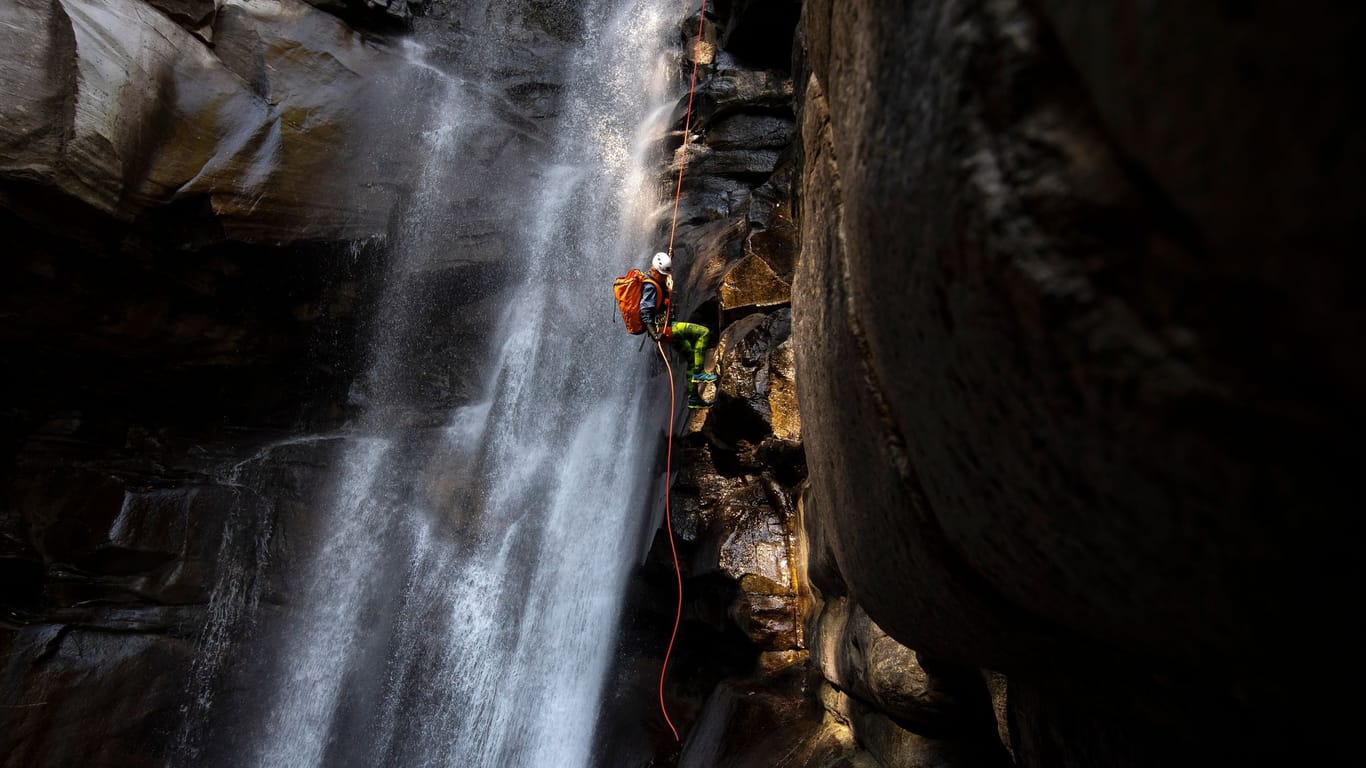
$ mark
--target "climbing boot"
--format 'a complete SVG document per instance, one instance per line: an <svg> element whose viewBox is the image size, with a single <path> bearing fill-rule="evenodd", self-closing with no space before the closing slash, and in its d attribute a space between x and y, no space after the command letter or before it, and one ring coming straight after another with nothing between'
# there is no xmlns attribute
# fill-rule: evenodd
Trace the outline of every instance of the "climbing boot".
<svg viewBox="0 0 1366 768"><path fill-rule="evenodd" d="M711 382L717 380L717 375L713 373L702 372L691 375L691 380L694 382Z"/></svg>

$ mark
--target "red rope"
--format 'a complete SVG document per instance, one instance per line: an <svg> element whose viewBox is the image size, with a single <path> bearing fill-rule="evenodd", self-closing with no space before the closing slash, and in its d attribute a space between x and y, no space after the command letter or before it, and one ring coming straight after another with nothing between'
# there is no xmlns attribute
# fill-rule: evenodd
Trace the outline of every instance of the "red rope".
<svg viewBox="0 0 1366 768"><path fill-rule="evenodd" d="M684 130L683 134L682 155L678 177L668 250L668 255L672 258L677 222L682 183L687 161L687 151L699 59L701 55L701 48L706 8L706 0L702 0L699 16L699 25L689 90L689 97Z"/></svg>
<svg viewBox="0 0 1366 768"><path fill-rule="evenodd" d="M657 341L657 347L666 366L670 391L670 422L667 442L665 484L665 497L666 525L677 581L677 604L675 620L661 669L659 681L659 700L661 711L676 740L679 740L679 734L669 716L664 697L664 682L669 659L674 645L681 619L681 612L683 597L683 589L677 551L672 531L670 500L670 484L672 448L676 408L676 398L671 366L663 349L662 342Z"/></svg>
<svg viewBox="0 0 1366 768"><path fill-rule="evenodd" d="M660 709L676 741L680 740L679 734L668 713L664 696L664 685L668 664L676 639L681 620L681 613L683 598L683 587L677 551L672 529L670 501L670 483L673 439L676 413L676 395L671 366L664 351L662 343L657 340L657 347L666 366L670 391L670 414L666 456L665 491L666 530L668 535L677 583L677 603L675 620L661 668L658 688ZM689 96L683 135L682 156L678 177L668 250L668 255L672 257L675 238L682 183L687 160L687 153L698 68L705 22L706 0L702 0L699 16L699 24L689 89Z"/></svg>

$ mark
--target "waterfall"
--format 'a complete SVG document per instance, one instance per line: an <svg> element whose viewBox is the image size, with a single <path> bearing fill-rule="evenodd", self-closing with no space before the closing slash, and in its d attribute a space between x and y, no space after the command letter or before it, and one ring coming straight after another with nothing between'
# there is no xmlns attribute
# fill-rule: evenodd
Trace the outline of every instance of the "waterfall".
<svg viewBox="0 0 1366 768"><path fill-rule="evenodd" d="M282 606L256 619L248 658L231 676L242 690L207 716L217 722L195 764L270 766L459 766L572 768L591 765L595 725L614 656L619 612L627 578L655 524L656 455L667 417L667 394L645 350L613 320L610 280L660 247L649 238L662 193L651 165L662 135L669 74L663 51L670 30L691 10L687 3L638 0L584 1L582 43L566 54L567 77L549 147L529 170L525 199L507 215L524 216L515 242L523 284L512 287L486 359L465 367L486 396L453 409L438 429L405 423L395 403L403 380L420 374L398 350L413 327L410 285L451 257L452 245L433 235L451 179L481 172L461 165L466 143L485 138L476 116L487 100L487 83L445 75L415 54L414 74L429 97L430 121L422 136L425 161L410 200L371 353L372 402L336 451L333 481L291 541Z"/></svg>

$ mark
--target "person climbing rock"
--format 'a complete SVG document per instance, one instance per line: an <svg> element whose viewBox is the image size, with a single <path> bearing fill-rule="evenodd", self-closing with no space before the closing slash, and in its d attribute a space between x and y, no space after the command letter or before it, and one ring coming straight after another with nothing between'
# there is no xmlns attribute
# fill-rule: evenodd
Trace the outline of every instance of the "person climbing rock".
<svg viewBox="0 0 1366 768"><path fill-rule="evenodd" d="M688 364L687 406L694 409L705 408L711 404L702 398L698 390L698 383L716 381L717 375L704 371L706 351L710 344L710 330L704 325L679 321L669 321L670 299L673 288L672 261L666 253L659 252L652 258L649 276L642 287L640 303L640 318L651 339L670 341Z"/></svg>

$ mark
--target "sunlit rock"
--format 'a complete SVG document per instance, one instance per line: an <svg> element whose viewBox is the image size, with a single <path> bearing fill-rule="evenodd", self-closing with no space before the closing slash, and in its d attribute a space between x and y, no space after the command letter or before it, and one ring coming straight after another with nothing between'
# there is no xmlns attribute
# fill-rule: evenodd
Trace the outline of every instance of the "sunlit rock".
<svg viewBox="0 0 1366 768"><path fill-rule="evenodd" d="M993 717L997 727L998 738L1013 760L1017 760L1013 747L1008 703L1009 691L1008 678L999 672L984 670L983 675L991 701Z"/></svg>
<svg viewBox="0 0 1366 768"><path fill-rule="evenodd" d="M689 735L678 764L682 768L710 768L723 765L735 768L871 768L877 764L859 756L849 726L822 711L819 705L803 694L800 669L790 669L767 686L739 681L721 683L707 702L702 716Z"/></svg>
<svg viewBox="0 0 1366 768"><path fill-rule="evenodd" d="M784 522L768 504L757 483L751 482L742 487L742 495L722 499L725 538L720 549L718 563L721 570L740 582L743 590L769 594L789 592L793 588L787 533Z"/></svg>
<svg viewBox="0 0 1366 768"><path fill-rule="evenodd" d="M151 208L202 198L225 235L240 240L358 239L384 232L395 190L360 180L368 146L386 141L383 81L397 75L399 58L366 42L338 20L299 1L226 0L215 15L212 49L167 15L138 0L27 2L6 5L9 22L0 31L6 58L0 72L0 92L21 95L0 105L0 179L48 188L122 220L135 220Z"/></svg>
<svg viewBox="0 0 1366 768"><path fill-rule="evenodd" d="M988 768L1003 765L996 745L983 742L932 738L903 727L880 711L826 684L822 684L820 690L821 701L827 710L839 721L848 725L857 738L859 744L880 766L924 766L928 768Z"/></svg>
<svg viewBox="0 0 1366 768"><path fill-rule="evenodd" d="M986 711L980 706L983 693L975 672L955 670L946 674L927 671L915 651L900 644L877 627L857 604L841 597L827 600L821 605L810 647L824 677L848 695L900 722L916 727L923 734L960 735L980 725Z"/></svg>
<svg viewBox="0 0 1366 768"><path fill-rule="evenodd" d="M790 346L784 347L790 329L790 313L785 309L780 309L770 315L750 315L727 327L722 335L717 354L721 364L721 375L718 381L718 390L729 398L735 407L745 409L781 439L797 440L801 433L801 417L796 409L795 368Z"/></svg>
<svg viewBox="0 0 1366 768"><path fill-rule="evenodd" d="M732 309L749 306L769 306L789 302L791 286L782 281L764 260L755 255L747 255L728 271L722 283L720 293L721 305L723 309Z"/></svg>
<svg viewBox="0 0 1366 768"><path fill-rule="evenodd" d="M800 442L802 436L801 421L796 382L797 376L795 358L792 341L788 337L772 350L770 357L768 402L771 424L775 439L790 443Z"/></svg>
<svg viewBox="0 0 1366 768"><path fill-rule="evenodd" d="M792 649L801 647L802 635L798 612L798 604L789 590L758 577L746 576L741 582L742 592L731 605L730 616L739 628L759 647L769 649Z"/></svg>

